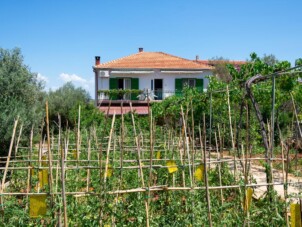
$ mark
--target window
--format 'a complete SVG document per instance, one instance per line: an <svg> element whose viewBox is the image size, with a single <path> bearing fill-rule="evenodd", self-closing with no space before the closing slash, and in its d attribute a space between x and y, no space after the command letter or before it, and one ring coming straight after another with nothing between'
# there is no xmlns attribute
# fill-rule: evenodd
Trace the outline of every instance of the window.
<svg viewBox="0 0 302 227"><path fill-rule="evenodd" d="M138 90L139 88L139 79L137 78L109 78L109 89L112 90L120 90L118 89L125 90L132 90L130 89ZM122 99L127 100L137 100L137 94L135 93L132 94L128 93L127 94L121 95L112 95L109 97L113 100L118 100Z"/></svg>
<svg viewBox="0 0 302 227"><path fill-rule="evenodd" d="M196 83L195 79L182 79L182 85L184 89L186 87L193 88L195 87L195 81Z"/></svg>
<svg viewBox="0 0 302 227"><path fill-rule="evenodd" d="M175 95L177 96L181 96L182 94L183 89L186 87L194 88L195 87L199 92L203 92L203 79L195 78L197 79L191 78L176 78L175 81Z"/></svg>

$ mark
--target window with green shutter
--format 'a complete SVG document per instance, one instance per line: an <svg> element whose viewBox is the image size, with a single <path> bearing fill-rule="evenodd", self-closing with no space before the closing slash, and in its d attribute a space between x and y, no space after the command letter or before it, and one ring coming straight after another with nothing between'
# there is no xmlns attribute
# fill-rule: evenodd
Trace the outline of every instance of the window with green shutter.
<svg viewBox="0 0 302 227"><path fill-rule="evenodd" d="M175 94L176 96L180 96L182 95L182 91L183 85L182 79L175 79Z"/></svg>
<svg viewBox="0 0 302 227"><path fill-rule="evenodd" d="M139 88L139 78L131 78L131 91L132 89L134 90L138 90ZM132 94L131 95L131 100L138 100L137 96L139 95L136 93Z"/></svg>
<svg viewBox="0 0 302 227"><path fill-rule="evenodd" d="M195 87L196 87L199 92L203 92L203 89L204 83L203 79L196 79Z"/></svg>
<svg viewBox="0 0 302 227"><path fill-rule="evenodd" d="M118 79L116 78L109 78L109 90L118 89ZM109 98L113 100L117 100L117 95L110 95L110 96Z"/></svg>

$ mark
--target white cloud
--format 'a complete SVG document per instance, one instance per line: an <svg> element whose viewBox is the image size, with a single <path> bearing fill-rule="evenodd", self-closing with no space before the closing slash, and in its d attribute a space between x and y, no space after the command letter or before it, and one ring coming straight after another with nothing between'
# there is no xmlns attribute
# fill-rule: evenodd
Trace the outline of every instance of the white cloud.
<svg viewBox="0 0 302 227"><path fill-rule="evenodd" d="M40 73L37 74L37 79L41 81L44 81L45 83L49 82L49 79L45 76Z"/></svg>
<svg viewBox="0 0 302 227"><path fill-rule="evenodd" d="M88 91L93 98L94 96L94 77L91 77L87 79L82 78L82 77L75 74L61 73L59 76L62 81L67 82L71 82L77 87L81 87Z"/></svg>
<svg viewBox="0 0 302 227"><path fill-rule="evenodd" d="M76 82L85 83L83 84L87 83L87 80L86 80L79 76L75 74L72 74L62 73L61 72L60 77L64 82Z"/></svg>

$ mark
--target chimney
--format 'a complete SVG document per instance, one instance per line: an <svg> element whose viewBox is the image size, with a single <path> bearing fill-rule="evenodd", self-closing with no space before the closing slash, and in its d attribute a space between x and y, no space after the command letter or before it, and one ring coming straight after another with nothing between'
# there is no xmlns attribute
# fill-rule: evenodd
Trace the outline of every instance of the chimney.
<svg viewBox="0 0 302 227"><path fill-rule="evenodd" d="M196 61L200 60L199 59L199 55L196 55Z"/></svg>
<svg viewBox="0 0 302 227"><path fill-rule="evenodd" d="M95 56L95 64L96 66L100 65L100 56Z"/></svg>
<svg viewBox="0 0 302 227"><path fill-rule="evenodd" d="M143 48L141 46L139 49L139 52L143 52Z"/></svg>

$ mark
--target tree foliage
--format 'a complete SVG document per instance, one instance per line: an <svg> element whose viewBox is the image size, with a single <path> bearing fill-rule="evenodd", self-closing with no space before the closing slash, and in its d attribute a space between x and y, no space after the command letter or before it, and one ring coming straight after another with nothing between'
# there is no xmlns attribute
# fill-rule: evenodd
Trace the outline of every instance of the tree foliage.
<svg viewBox="0 0 302 227"><path fill-rule="evenodd" d="M218 125L224 128L224 136L230 138L227 92L227 85L229 89L230 105L232 113L232 125L234 132L240 119L240 113L241 105L245 106L242 111L246 112L246 107L250 113L249 126L251 139L256 145L261 145L261 138L259 132L259 125L252 105L250 100L246 95L245 82L250 78L258 74L267 75L289 69L292 65L287 61L279 61L272 55L264 56L264 58L258 57L256 53L252 53L246 63L237 68L233 65L227 63L227 60L220 59L223 63L223 70L219 70L219 66L215 70L217 75L221 71L222 76L209 77L210 82L206 93L200 94L187 92L181 97L172 97L160 103L156 103L153 107L154 116L161 117L165 123L172 119L176 123L180 118L180 106L182 105L186 111L190 107L189 103L193 100L195 125L196 126L201 122L205 113L207 129L211 120L211 133L216 132ZM299 74L293 71L293 73L276 77L276 100L275 104L276 116L283 132L286 134L287 127L282 128L290 122L293 116L293 110L291 102L291 93L293 95L299 110L302 108L302 89L297 80ZM271 122L272 97L272 80L270 79L263 82L252 85L255 98L259 105L263 119L267 123ZM232 80L223 80L223 75L229 75ZM297 59L296 65L301 64L302 60ZM243 138L247 130L243 128L242 134ZM245 115L242 124L246 124ZM214 137L212 134L212 141Z"/></svg>
<svg viewBox="0 0 302 227"><path fill-rule="evenodd" d="M229 60L222 57L217 57L215 58L211 58L213 59L209 60L210 65L213 65L213 75L214 75L219 79L227 83L231 81L232 79L231 75L227 67L228 63L229 65Z"/></svg>
<svg viewBox="0 0 302 227"><path fill-rule="evenodd" d="M64 127L69 126L67 127L73 128L77 123L78 115L78 111L79 105L81 105L82 125L89 126L95 122L97 122L101 120L103 116L90 102L90 97L87 91L82 88L77 88L70 82L64 85L58 89L54 91L50 91L47 98L49 102L50 120L53 122L58 122L58 114L60 115L61 119L62 126Z"/></svg>
<svg viewBox="0 0 302 227"><path fill-rule="evenodd" d="M31 72L29 68L23 62L23 58L20 49L7 50L0 48L0 122L0 154L6 154L9 146L14 120L19 116L20 121L23 126L23 135L28 135L30 129L33 125L37 126L41 121L43 116L41 111L43 98L42 91L43 86L38 80L36 74Z"/></svg>

